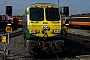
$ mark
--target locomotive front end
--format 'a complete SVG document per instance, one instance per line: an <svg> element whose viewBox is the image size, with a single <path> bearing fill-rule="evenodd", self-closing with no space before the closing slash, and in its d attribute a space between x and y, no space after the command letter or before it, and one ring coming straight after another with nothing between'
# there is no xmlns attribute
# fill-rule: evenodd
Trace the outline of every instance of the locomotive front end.
<svg viewBox="0 0 90 60"><path fill-rule="evenodd" d="M26 35L27 43L31 45L29 46L38 46L41 50L45 51L49 51L47 52L52 51L53 52L57 50L60 52L61 52L61 46L63 46L64 42L62 39L63 38L62 31L62 24L61 15L61 11L59 7L55 5L49 4L36 4L34 5L33 5L25 11L27 12L25 13L28 13L28 15L26 15L27 23L26 21L27 26Z"/></svg>

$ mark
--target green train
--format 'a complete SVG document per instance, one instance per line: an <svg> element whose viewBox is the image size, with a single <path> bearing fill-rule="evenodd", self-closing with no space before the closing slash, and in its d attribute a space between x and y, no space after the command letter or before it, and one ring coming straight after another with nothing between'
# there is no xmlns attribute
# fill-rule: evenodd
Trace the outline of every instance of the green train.
<svg viewBox="0 0 90 60"><path fill-rule="evenodd" d="M36 49L36 47L40 49L46 53L50 53L50 52L54 53L58 53L61 52L61 46L65 45L64 44L63 35L63 31L62 16L62 12L60 8L61 7L59 7L56 5L49 3L37 3L33 4L28 7L27 8L25 11L25 12L23 16L23 34L26 44L27 48L27 52L31 53L33 49Z"/></svg>

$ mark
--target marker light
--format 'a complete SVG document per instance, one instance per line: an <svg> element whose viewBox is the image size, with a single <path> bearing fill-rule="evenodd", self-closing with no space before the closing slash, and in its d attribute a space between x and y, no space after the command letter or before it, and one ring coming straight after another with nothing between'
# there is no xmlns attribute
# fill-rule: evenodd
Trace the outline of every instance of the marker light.
<svg viewBox="0 0 90 60"><path fill-rule="evenodd" d="M10 25L12 24L8 24L6 25Z"/></svg>
<svg viewBox="0 0 90 60"><path fill-rule="evenodd" d="M31 30L29 31L33 34L36 34L37 32L37 30Z"/></svg>
<svg viewBox="0 0 90 60"><path fill-rule="evenodd" d="M31 35L32 34L36 34L39 33L39 30L30 30Z"/></svg>
<svg viewBox="0 0 90 60"><path fill-rule="evenodd" d="M68 25L70 24L66 24L64 25Z"/></svg>

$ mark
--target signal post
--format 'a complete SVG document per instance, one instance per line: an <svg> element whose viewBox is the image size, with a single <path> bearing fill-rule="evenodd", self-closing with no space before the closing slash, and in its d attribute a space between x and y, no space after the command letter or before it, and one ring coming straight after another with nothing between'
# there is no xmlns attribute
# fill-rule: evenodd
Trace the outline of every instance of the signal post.
<svg viewBox="0 0 90 60"><path fill-rule="evenodd" d="M6 31L8 34L8 45L10 42L10 32L12 32L12 29L11 24L7 24Z"/></svg>
<svg viewBox="0 0 90 60"><path fill-rule="evenodd" d="M12 32L12 29L11 24L7 24L6 31L8 34L8 41L6 37L7 36L3 36L2 35L1 40L4 44L4 60L6 60L6 43L8 43L9 45L10 41L10 32Z"/></svg>
<svg viewBox="0 0 90 60"><path fill-rule="evenodd" d="M4 44L4 60L6 60L6 43L5 45L6 41L6 36L2 36L1 39Z"/></svg>
<svg viewBox="0 0 90 60"><path fill-rule="evenodd" d="M63 28L64 29L65 37L65 41L67 44L67 33L69 30L68 25L69 27L69 23L68 22L70 21L67 20L67 16L69 16L69 7L67 6L62 7L63 9L63 14L65 17L65 24Z"/></svg>
<svg viewBox="0 0 90 60"><path fill-rule="evenodd" d="M12 32L12 29L11 24L8 23L6 29L6 31L8 35L8 41L6 37L7 36L2 36L1 38L1 42L5 43L4 44L4 58L2 59L6 60L6 43L8 43L9 45L10 41L10 32ZM6 12L7 20L9 20L9 16L12 16L12 6L6 6Z"/></svg>

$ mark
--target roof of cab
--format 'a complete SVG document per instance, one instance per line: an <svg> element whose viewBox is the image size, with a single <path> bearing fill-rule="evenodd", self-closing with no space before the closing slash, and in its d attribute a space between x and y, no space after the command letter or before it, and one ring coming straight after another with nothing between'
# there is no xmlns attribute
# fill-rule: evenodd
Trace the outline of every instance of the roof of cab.
<svg viewBox="0 0 90 60"><path fill-rule="evenodd" d="M28 7L31 8L29 7L34 7L38 6L36 7L40 6L44 7L49 6L53 7L51 6L58 8L58 6L54 4L50 3L34 3L36 4L32 4Z"/></svg>

